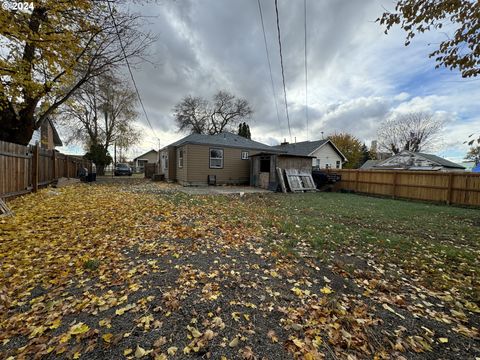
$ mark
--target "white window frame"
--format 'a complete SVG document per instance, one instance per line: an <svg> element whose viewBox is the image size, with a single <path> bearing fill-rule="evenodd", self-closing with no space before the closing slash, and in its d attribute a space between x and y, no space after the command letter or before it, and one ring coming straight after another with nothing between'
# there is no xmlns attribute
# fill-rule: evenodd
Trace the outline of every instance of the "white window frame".
<svg viewBox="0 0 480 360"><path fill-rule="evenodd" d="M183 168L184 157L184 153L183 148L179 149L178 150L178 166L179 168Z"/></svg>
<svg viewBox="0 0 480 360"><path fill-rule="evenodd" d="M241 154L241 159L244 160L248 160L249 158L249 152L247 151L242 151Z"/></svg>
<svg viewBox="0 0 480 360"><path fill-rule="evenodd" d="M341 168L341 162L342 161L338 160L336 162L336 168L339 169Z"/></svg>
<svg viewBox="0 0 480 360"><path fill-rule="evenodd" d="M224 149L222 148L210 148L209 151L209 168L212 169L223 169L224 165ZM214 158L210 155L212 155L212 150L215 150L220 152L221 153L221 157L216 157ZM213 165L212 167L212 160L220 160L220 165Z"/></svg>

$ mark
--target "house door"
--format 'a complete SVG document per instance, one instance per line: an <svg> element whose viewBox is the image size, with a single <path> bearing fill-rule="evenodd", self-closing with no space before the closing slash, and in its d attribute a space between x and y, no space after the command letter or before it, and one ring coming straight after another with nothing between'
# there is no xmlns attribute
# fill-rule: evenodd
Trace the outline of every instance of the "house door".
<svg viewBox="0 0 480 360"><path fill-rule="evenodd" d="M260 187L266 189L268 189L270 180L270 176L271 158L270 156L261 156L260 159L260 170L259 179Z"/></svg>

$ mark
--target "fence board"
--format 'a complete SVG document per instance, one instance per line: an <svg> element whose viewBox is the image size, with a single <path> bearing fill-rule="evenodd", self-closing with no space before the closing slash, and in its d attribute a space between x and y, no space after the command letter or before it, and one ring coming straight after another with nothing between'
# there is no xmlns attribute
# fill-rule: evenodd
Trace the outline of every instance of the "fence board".
<svg viewBox="0 0 480 360"><path fill-rule="evenodd" d="M70 157L52 150L43 149L33 146L26 146L0 141L0 199L23 194L36 190L36 185L41 186L47 185L62 177L77 177L78 167L83 166L91 170L91 162L82 158ZM38 149L38 161L36 164L34 155L35 149Z"/></svg>
<svg viewBox="0 0 480 360"><path fill-rule="evenodd" d="M480 174L462 172L420 171L399 171L377 170L360 170L336 169L332 171L340 174L342 178L340 182L336 184L335 190L351 190L362 193L411 199L439 202L444 202L448 204L467 205L480 206Z"/></svg>

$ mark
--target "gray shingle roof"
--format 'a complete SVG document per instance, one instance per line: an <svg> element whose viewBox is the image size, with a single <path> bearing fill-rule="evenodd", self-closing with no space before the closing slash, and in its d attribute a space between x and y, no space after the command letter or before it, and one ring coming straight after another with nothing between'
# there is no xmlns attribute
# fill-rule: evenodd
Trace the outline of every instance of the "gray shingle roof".
<svg viewBox="0 0 480 360"><path fill-rule="evenodd" d="M195 134L191 134L169 145L171 146L177 147L183 145L192 144L219 146L239 148L256 150L274 152L284 152L280 150L262 143L251 140L229 132L226 132L214 135Z"/></svg>
<svg viewBox="0 0 480 360"><path fill-rule="evenodd" d="M289 144L273 146L274 149L283 150L290 154L301 155L308 155L328 141L329 140L319 140L315 141L310 141L298 142L293 144Z"/></svg>
<svg viewBox="0 0 480 360"><path fill-rule="evenodd" d="M289 144L281 145L274 146L275 149L284 150L289 154L296 155L302 155L307 156L317 149L321 146L329 142L342 159L347 160L345 156L341 153L331 141L327 139L322 140L298 142L293 144Z"/></svg>
<svg viewBox="0 0 480 360"><path fill-rule="evenodd" d="M457 164L438 156L430 154L420 153L419 151L418 155L425 158L426 159L436 163L446 168L453 168L464 169L466 168L462 166L458 164Z"/></svg>

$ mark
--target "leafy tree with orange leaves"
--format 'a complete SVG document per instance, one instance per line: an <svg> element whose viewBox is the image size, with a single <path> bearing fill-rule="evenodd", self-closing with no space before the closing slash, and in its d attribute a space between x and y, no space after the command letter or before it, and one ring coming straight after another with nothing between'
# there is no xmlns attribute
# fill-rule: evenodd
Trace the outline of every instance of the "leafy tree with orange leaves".
<svg viewBox="0 0 480 360"><path fill-rule="evenodd" d="M337 147L345 156L349 160L342 166L345 168L359 168L362 164L362 160L364 156L363 147L362 149L363 144L354 136L348 133L335 133L327 138L332 141Z"/></svg>

